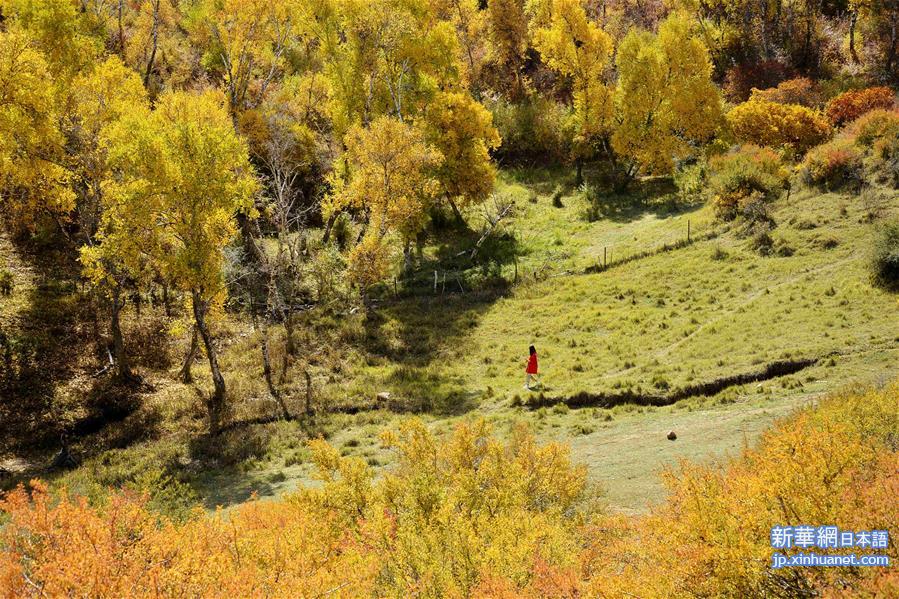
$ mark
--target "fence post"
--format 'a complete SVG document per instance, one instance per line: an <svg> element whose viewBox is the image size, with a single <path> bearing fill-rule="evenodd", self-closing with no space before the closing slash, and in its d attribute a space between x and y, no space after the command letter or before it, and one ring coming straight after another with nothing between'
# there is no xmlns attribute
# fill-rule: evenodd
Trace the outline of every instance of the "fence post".
<svg viewBox="0 0 899 599"><path fill-rule="evenodd" d="M604 246L603 268L604 270L607 266L607 247Z"/></svg>
<svg viewBox="0 0 899 599"><path fill-rule="evenodd" d="M687 244L691 243L691 223L689 219L688 218L687 238Z"/></svg>

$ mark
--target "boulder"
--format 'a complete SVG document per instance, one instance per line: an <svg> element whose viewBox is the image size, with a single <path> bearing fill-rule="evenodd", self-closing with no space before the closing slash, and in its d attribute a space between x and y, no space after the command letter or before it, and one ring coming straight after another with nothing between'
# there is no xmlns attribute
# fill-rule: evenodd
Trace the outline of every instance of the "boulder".
<svg viewBox="0 0 899 599"><path fill-rule="evenodd" d="M676 433L672 430L667 433L667 439L671 441L673 441L677 439L677 437Z"/></svg>
<svg viewBox="0 0 899 599"><path fill-rule="evenodd" d="M377 394L376 399L379 401L384 402L389 401L391 397L391 393L386 391L382 391Z"/></svg>

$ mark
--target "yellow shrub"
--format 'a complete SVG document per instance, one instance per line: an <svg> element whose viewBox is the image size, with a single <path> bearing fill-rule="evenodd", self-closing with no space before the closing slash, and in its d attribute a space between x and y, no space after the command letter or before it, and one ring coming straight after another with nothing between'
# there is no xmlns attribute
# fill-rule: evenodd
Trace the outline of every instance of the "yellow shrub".
<svg viewBox="0 0 899 599"><path fill-rule="evenodd" d="M850 531L894 529L899 519L899 471L897 467L899 383L886 389L840 394L775 425L755 447L723 467L683 463L679 470L667 472L670 499L641 521L611 522L592 554L595 587L610 596L746 597L753 596L792 597L828 592L837 597L847 592L846 585L885 589L897 580L886 568L795 568L771 569L770 529L777 525L835 525ZM889 548L872 552L888 554L894 562L899 556L899 548L894 539ZM871 552L854 548L841 552Z"/></svg>
<svg viewBox="0 0 899 599"><path fill-rule="evenodd" d="M899 581L893 568L771 568L770 528L776 525L835 525L845 530L890 530L899 520L899 436L897 430L899 382L885 389L837 395L776 424L757 445L723 466L684 464L666 474L671 496L647 516L601 515L588 508L585 469L572 465L567 448L556 443L540 447L526 430L516 428L505 443L495 438L484 421L462 423L449 440L438 440L421 421L411 420L382 440L397 451L396 465L379 479L360 457L345 458L322 440L310 444L322 487L302 491L279 502L251 502L225 515L197 515L180 525L147 511L141 497L117 495L102 509L66 495L54 501L39 482L31 495L21 488L0 500L0 584L9 596L285 596L578 597L752 597L843 596L854 591L893 597ZM895 538L884 553L899 560Z"/></svg>
<svg viewBox="0 0 899 599"><path fill-rule="evenodd" d="M832 132L830 124L819 112L800 105L751 100L735 107L728 113L727 119L737 139L741 142L776 148L782 148L791 153L801 154L829 138Z"/></svg>

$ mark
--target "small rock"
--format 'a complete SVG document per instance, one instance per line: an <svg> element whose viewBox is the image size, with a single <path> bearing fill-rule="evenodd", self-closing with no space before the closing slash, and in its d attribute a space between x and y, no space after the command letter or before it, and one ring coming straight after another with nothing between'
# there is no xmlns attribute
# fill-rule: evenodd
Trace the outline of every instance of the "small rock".
<svg viewBox="0 0 899 599"><path fill-rule="evenodd" d="M667 435L667 439L673 441L677 439L677 437L676 433L672 430L673 431L669 431Z"/></svg>
<svg viewBox="0 0 899 599"><path fill-rule="evenodd" d="M378 393L376 397L378 401L387 401L389 400L391 396L390 392L383 391L383 392Z"/></svg>

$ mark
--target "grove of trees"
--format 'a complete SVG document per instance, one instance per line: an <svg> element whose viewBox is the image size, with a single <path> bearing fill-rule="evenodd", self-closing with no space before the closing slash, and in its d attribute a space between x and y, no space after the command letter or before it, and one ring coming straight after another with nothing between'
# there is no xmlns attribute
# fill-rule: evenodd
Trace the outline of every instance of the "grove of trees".
<svg viewBox="0 0 899 599"><path fill-rule="evenodd" d="M449 210L457 221L493 194L497 161L534 153L572 164L580 186L586 165L601 172L614 192L625 193L638 176L670 174L734 142L770 147L794 160L867 110L893 106L890 88L856 91L874 82L892 82L897 74L895 28L899 7L889 2L800 2L576 0L290 0L275 2L224 0L1 0L0 7L0 199L5 223L18 235L52 234L64 238L100 301L118 379L134 379L120 320L129 296L162 290L168 308L183 305L190 315L192 341L181 375L187 381L200 341L209 363L214 391L208 405L210 428L218 430L227 389L217 358L214 323L236 290L224 274L236 259L248 274L239 281L247 306L264 330L272 321L286 324L288 355L296 353L292 322L297 304L311 299L296 282L307 263L347 276L363 295L393 274L415 270L414 246L436 211ZM311 250L304 239L309 228L320 228L322 242ZM343 232L336 251L334 228L353 223L351 239Z"/></svg>

